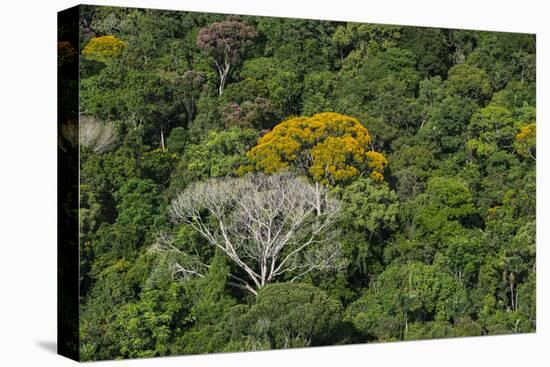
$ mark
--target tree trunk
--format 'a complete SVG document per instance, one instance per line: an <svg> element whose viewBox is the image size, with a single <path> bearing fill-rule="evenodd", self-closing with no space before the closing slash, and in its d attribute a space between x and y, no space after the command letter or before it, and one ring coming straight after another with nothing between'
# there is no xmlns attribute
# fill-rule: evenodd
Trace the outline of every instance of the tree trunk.
<svg viewBox="0 0 550 367"><path fill-rule="evenodd" d="M224 88L226 81L230 68L230 64L227 62L225 62L225 66L223 69L219 68L220 78L219 92L219 96L221 96L223 93Z"/></svg>
<svg viewBox="0 0 550 367"><path fill-rule="evenodd" d="M220 97L223 93L224 86L225 82L225 75L222 73L220 73L220 80L219 91L219 95Z"/></svg>
<svg viewBox="0 0 550 367"><path fill-rule="evenodd" d="M321 187L319 183L317 181L315 184L315 204L317 215L320 216L321 214Z"/></svg>
<svg viewBox="0 0 550 367"><path fill-rule="evenodd" d="M408 332L408 315L406 311L405 313L405 318L404 316L405 321L404 319L405 323L405 336Z"/></svg>

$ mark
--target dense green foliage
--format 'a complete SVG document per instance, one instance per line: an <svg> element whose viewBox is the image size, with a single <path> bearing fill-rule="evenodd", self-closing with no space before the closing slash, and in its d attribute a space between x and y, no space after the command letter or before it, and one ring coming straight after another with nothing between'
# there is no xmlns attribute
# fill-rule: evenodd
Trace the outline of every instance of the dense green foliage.
<svg viewBox="0 0 550 367"><path fill-rule="evenodd" d="M535 37L530 35L317 21L101 7L83 7L81 24L81 117L110 126L89 136L107 141L100 147L80 146L81 300L81 357L85 360L141 357L383 341L531 332L535 331L535 159ZM340 204L334 223L341 252L337 268L312 270L294 282L294 267L253 294L231 285L243 274L234 261L188 225L172 221L169 205L176 196L197 182L237 177L253 170L268 173L291 169ZM214 219L203 213L206 227Z"/></svg>

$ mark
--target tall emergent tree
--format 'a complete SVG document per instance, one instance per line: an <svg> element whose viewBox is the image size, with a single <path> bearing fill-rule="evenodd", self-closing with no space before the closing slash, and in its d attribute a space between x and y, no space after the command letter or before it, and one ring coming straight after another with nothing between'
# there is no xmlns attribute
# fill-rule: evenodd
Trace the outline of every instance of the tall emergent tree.
<svg viewBox="0 0 550 367"><path fill-rule="evenodd" d="M323 185L333 185L345 182L361 176L365 173L369 173L371 178L376 181L381 181L383 177L383 171L387 163L383 155L371 149L371 138L367 129L356 119L352 117L332 112L325 112L308 117L295 117L282 122L271 131L258 140L258 144L246 154L252 165L247 168L268 173L276 173L289 167Z"/></svg>
<svg viewBox="0 0 550 367"><path fill-rule="evenodd" d="M214 179L192 185L172 201L171 214L174 221L189 225L212 245L228 256L240 271L230 274L232 285L245 289L256 295L258 290L278 278L288 276L290 283L315 270L331 270L339 267L340 246L331 227L339 208L339 203L333 199L326 198L322 204L324 214L316 215L316 199L314 187L306 181L288 173L269 175L260 174L231 179ZM184 274L193 273L200 276L200 266L187 269L186 264L178 264L179 271Z"/></svg>
<svg viewBox="0 0 550 367"><path fill-rule="evenodd" d="M252 45L253 41L257 36L257 33L253 27L245 22L240 21L238 17L229 17L225 20L220 22L215 22L199 31L196 44L203 52L212 58L217 70L219 74L219 96L223 94L224 87L232 67L240 62L248 46Z"/></svg>
<svg viewBox="0 0 550 367"><path fill-rule="evenodd" d="M371 145L371 138L367 129L356 119L352 117L332 112L317 113L311 117L295 117L282 122L271 131L258 140L258 144L247 153L251 165L242 167L241 171L250 170L264 172L270 174L290 169L315 181L317 198L317 213L321 212L321 186L331 186L342 183L349 183L354 179L368 173L373 180L379 182L383 180L383 172L387 164L385 157L380 153L373 151Z"/></svg>

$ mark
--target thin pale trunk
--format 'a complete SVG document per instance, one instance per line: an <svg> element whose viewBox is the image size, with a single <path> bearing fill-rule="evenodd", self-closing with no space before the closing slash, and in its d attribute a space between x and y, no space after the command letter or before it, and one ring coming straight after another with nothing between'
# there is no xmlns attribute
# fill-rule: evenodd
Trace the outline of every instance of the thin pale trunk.
<svg viewBox="0 0 550 367"><path fill-rule="evenodd" d="M224 68L219 68L220 80L219 91L219 95L220 97L223 93L224 87L226 83L227 78L230 68L230 64L226 62Z"/></svg>
<svg viewBox="0 0 550 367"><path fill-rule="evenodd" d="M220 71L220 80L219 91L219 95L220 97L223 93L224 86L225 82L225 76L222 71L221 73Z"/></svg>
<svg viewBox="0 0 550 367"><path fill-rule="evenodd" d="M425 117L424 119L423 117L420 128L418 129L421 130L422 129L426 121Z"/></svg>
<svg viewBox="0 0 550 367"><path fill-rule="evenodd" d="M266 285L267 269L267 260L264 256L261 261L261 280L260 282L261 286L265 286Z"/></svg>
<svg viewBox="0 0 550 367"><path fill-rule="evenodd" d="M242 284L234 282L228 282L228 284L244 290L246 290L253 294L255 297L258 294L256 290L249 285L247 284Z"/></svg>
<svg viewBox="0 0 550 367"><path fill-rule="evenodd" d="M165 147L164 138L163 128L161 127L160 131L161 145L162 151L165 151Z"/></svg>
<svg viewBox="0 0 550 367"><path fill-rule="evenodd" d="M319 183L317 181L315 184L315 200L316 200L315 204L317 215L320 216L321 214L321 188Z"/></svg>

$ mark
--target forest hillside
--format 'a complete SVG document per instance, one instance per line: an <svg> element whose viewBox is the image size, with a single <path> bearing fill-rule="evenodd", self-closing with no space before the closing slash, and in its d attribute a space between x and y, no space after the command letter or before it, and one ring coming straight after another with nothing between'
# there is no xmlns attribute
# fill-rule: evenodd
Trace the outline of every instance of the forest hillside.
<svg viewBox="0 0 550 367"><path fill-rule="evenodd" d="M246 16L86 6L81 8L79 51L60 43L60 52L68 57L80 56L80 327L80 356L85 360L110 359L515 333L535 332L535 168L536 162L535 35Z"/></svg>

